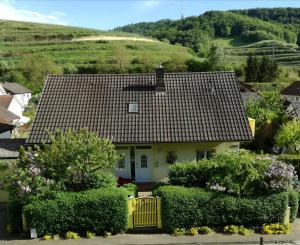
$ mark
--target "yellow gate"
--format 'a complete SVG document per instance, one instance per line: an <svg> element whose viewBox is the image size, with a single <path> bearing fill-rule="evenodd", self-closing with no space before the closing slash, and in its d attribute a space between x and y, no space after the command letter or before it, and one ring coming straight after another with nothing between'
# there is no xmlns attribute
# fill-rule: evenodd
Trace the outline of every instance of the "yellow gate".
<svg viewBox="0 0 300 245"><path fill-rule="evenodd" d="M137 198L133 198L129 199L129 228L162 228L161 221L161 201L159 197L141 197Z"/></svg>

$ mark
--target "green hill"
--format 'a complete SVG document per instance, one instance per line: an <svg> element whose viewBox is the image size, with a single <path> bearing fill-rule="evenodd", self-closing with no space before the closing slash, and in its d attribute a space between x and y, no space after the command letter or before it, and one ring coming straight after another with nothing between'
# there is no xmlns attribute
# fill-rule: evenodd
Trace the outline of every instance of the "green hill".
<svg viewBox="0 0 300 245"><path fill-rule="evenodd" d="M22 22L0 20L0 81L16 81L32 88L35 92L39 92L42 86L43 75L54 70L55 72L74 73L92 73L111 72L115 73L136 72L146 72L151 71L160 63L168 61L175 55L188 59L195 55L189 49L181 46L175 46L168 43L146 38L137 34L131 34L123 32L107 32L90 29L56 25L41 24ZM50 67L55 66L55 69L50 69L36 74L38 69L42 70L39 63L44 64Z"/></svg>
<svg viewBox="0 0 300 245"><path fill-rule="evenodd" d="M253 53L270 55L272 52L273 41L275 41L275 57L279 64L293 67L299 65L299 48L296 46L300 39L300 9L286 8L280 9L262 9L229 11L210 11L198 16L189 17L179 20L163 20L155 22L133 24L118 28L116 30L142 34L148 36L157 38L160 40L167 40L173 44L179 43L186 47L190 47L201 56L205 57L208 48L213 42L218 43L219 39L228 40L226 48L226 53L229 57L227 61L235 63L239 61L244 63L246 54Z"/></svg>

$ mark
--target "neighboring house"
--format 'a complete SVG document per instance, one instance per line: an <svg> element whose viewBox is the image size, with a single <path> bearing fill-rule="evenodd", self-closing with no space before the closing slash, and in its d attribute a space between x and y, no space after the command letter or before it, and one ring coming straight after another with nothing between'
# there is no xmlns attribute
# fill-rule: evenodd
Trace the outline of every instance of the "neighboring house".
<svg viewBox="0 0 300 245"><path fill-rule="evenodd" d="M138 182L148 182L159 181L167 177L169 164L176 162L193 161L210 157L212 153L232 149L238 149L240 142L251 141L253 138L241 96L238 82L233 72L187 73L164 73L164 68L158 68L155 74L101 75L48 75L28 140L27 145L38 144L44 141L50 143L46 130L53 132L58 129L65 130L69 128L76 130L83 128L96 132L99 136L111 139L122 157L116 164L115 175Z"/></svg>
<svg viewBox="0 0 300 245"><path fill-rule="evenodd" d="M17 83L6 82L1 84L7 94L14 95L20 101L22 108L23 112L24 110L28 104L30 99L31 99L32 93L29 89ZM0 90L1 91L1 87ZM1 92L0 93L1 95Z"/></svg>
<svg viewBox="0 0 300 245"><path fill-rule="evenodd" d="M20 117L12 113L6 109L1 106L0 107L0 139L3 138L11 138L11 137L13 130L15 127L14 125L19 121Z"/></svg>
<svg viewBox="0 0 300 245"><path fill-rule="evenodd" d="M246 105L246 103L250 100L256 100L260 97L259 96L256 90L250 85L246 83L239 81L240 90L244 104Z"/></svg>
<svg viewBox="0 0 300 245"><path fill-rule="evenodd" d="M290 105L286 106L288 111L292 116L296 117L300 117L300 81L296 81L281 91L282 98L289 102L289 104Z"/></svg>
<svg viewBox="0 0 300 245"><path fill-rule="evenodd" d="M0 95L0 106L3 108L16 115L19 117L18 124L21 125L26 123L30 120L29 118L22 115L23 111L22 106L20 102L15 95Z"/></svg>

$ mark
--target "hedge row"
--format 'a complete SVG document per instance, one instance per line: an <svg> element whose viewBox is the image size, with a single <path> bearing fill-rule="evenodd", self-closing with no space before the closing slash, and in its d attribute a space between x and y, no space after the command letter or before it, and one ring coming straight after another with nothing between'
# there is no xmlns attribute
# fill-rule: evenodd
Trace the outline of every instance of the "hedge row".
<svg viewBox="0 0 300 245"><path fill-rule="evenodd" d="M264 224L279 223L283 223L288 203L288 193L285 192L257 197L246 198L238 197L214 191L210 191L202 189L181 187L177 186L165 186L157 189L155 194L160 195L162 199L162 218L163 226L167 231L171 231L177 228L189 228L197 226L205 226L218 227L232 224L237 225L242 225L251 227ZM295 214L295 204L291 212L293 218Z"/></svg>
<svg viewBox="0 0 300 245"><path fill-rule="evenodd" d="M291 223L295 221L296 218L298 213L299 203L299 193L295 190L290 190L286 193L288 193L289 205L291 207L290 214L290 221Z"/></svg>
<svg viewBox="0 0 300 245"><path fill-rule="evenodd" d="M25 220L25 225L24 230L28 232L30 228L36 228L39 236L46 234L57 234L68 231L84 232L89 231L100 233L106 231L114 233L118 233L127 230L128 216L127 191L120 188L106 188L104 189L98 189L77 193L60 193L55 199L47 201L37 201L28 205L23 208L23 213Z"/></svg>

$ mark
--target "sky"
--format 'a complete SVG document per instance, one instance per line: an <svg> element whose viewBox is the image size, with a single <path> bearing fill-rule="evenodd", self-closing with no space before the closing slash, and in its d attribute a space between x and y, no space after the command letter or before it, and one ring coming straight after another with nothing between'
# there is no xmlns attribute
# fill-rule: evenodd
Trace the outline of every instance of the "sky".
<svg viewBox="0 0 300 245"><path fill-rule="evenodd" d="M92 28L102 30L108 30L131 23L154 21L162 19L179 19L183 13L184 17L195 15L199 15L210 10L218 10L239 9L263 7L300 7L300 0L0 0L0 19L18 20L44 23L59 24Z"/></svg>

